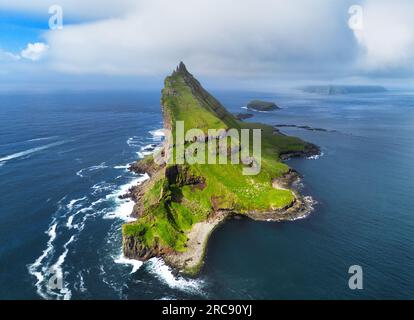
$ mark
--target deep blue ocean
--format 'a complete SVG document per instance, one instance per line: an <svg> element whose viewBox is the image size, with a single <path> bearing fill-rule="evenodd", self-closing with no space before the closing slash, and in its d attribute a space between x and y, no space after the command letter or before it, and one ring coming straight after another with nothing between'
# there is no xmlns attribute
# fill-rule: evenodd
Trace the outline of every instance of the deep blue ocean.
<svg viewBox="0 0 414 320"><path fill-rule="evenodd" d="M161 260L153 259L143 264L124 259L121 254L121 224L128 220L133 203L117 198L132 185L145 178L128 172L125 166L146 154L152 145L160 144L162 121L158 92L6 93L0 94L0 299L221 299L225 298L244 299L386 299L414 298L414 112L414 92L390 91L385 93L327 96L314 95L292 90L288 92L263 93L245 92L212 92L231 112L241 112L249 100L256 98L275 101L283 109L268 113L255 113L254 121L276 124L306 125L335 131L325 132L283 127L283 132L300 137L321 146L324 155L318 159L292 159L287 162L304 176L302 194L311 196L317 203L312 214L305 219L286 223L254 222L247 219L233 219L219 227L212 235L208 247L205 266L200 276L195 279L175 276ZM363 290L350 290L348 286L350 265L360 265L363 269Z"/></svg>

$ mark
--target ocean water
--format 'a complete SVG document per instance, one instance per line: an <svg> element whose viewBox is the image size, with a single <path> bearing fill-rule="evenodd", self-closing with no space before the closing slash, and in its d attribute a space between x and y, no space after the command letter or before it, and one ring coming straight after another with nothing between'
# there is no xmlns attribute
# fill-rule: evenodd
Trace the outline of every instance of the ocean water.
<svg viewBox="0 0 414 320"><path fill-rule="evenodd" d="M208 299L212 298L257 299L385 299L414 298L414 141L414 92L392 91L386 93L328 96L311 95L296 91L272 93L236 92L212 92L233 112L243 112L242 107L253 98L273 100L281 106L281 110L268 113L255 113L255 118L248 120L276 124L306 125L333 130L325 132L283 127L282 132L301 137L322 147L323 156L316 159L292 159L287 163L304 175L302 192L317 201L314 212L306 219L283 223L254 222L247 219L233 219L222 225L213 233L208 246L205 266L199 277L192 279L174 275L161 260L155 259L142 263L125 259L121 254L121 224L128 220L133 203L117 198L131 186L147 178L126 171L127 164L148 153L162 140L162 121L159 103L160 93L155 92L109 92L0 94L0 299ZM353 291L348 288L348 270L351 265L361 265L364 273L364 289Z"/></svg>

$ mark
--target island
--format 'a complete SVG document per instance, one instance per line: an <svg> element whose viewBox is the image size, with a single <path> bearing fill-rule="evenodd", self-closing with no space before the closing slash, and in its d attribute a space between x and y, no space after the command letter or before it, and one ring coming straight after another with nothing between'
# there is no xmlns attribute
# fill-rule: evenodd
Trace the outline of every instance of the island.
<svg viewBox="0 0 414 320"><path fill-rule="evenodd" d="M268 102L260 100L253 100L247 104L247 108L251 110L260 111L271 111L275 110L280 109L276 104L272 102Z"/></svg>
<svg viewBox="0 0 414 320"><path fill-rule="evenodd" d="M305 92L310 93L325 95L351 94L364 93L376 93L385 92L388 90L382 86L364 85L316 85L312 86L307 86L300 89Z"/></svg>
<svg viewBox="0 0 414 320"><path fill-rule="evenodd" d="M123 244L123 254L129 258L144 261L154 257L160 257L175 270L187 275L194 276L198 274L203 264L205 252L209 236L217 226L232 217L241 216L260 221L292 221L308 215L312 208L312 203L295 189L301 175L280 160L293 156L309 157L321 153L318 147L301 139L280 134L274 127L257 123L247 123L237 120L220 102L207 92L190 72L182 62L175 71L165 79L161 100L164 128L174 133L180 121L184 123L185 129L196 128L205 133L210 129L222 129L224 134L208 138L220 140L227 139L226 135L232 128L238 132L245 129L261 131L261 171L255 175L244 175L243 170L249 166L243 163L209 164L168 162L164 164L158 162L155 155L150 155L131 165L130 170L139 174L147 174L151 177L141 184L130 189L128 196L136 202L132 214L137 220L123 225L122 230ZM164 140L160 153L164 155L170 149L173 155L178 152L179 145L174 143L174 135ZM185 142L184 147L190 149L198 138Z"/></svg>

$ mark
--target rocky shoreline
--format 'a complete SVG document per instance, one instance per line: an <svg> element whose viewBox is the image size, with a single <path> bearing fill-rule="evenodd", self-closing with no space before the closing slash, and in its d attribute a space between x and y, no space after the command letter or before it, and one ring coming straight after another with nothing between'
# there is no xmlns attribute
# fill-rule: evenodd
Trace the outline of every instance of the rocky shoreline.
<svg viewBox="0 0 414 320"><path fill-rule="evenodd" d="M331 130L322 128L312 127L307 125L303 125L285 124L276 124L278 125L274 125L275 129L278 130L277 128L296 128L311 131L330 132L338 132L335 130Z"/></svg>
<svg viewBox="0 0 414 320"><path fill-rule="evenodd" d="M299 187L302 177L295 169L290 169L282 176L272 180L272 184L273 188L291 190L296 198L286 207L268 212L254 211L243 214L229 210L219 210L215 212L211 212L206 221L196 223L186 235L188 239L185 252L177 252L173 250L155 246L149 249L144 247L132 237L124 237L123 242L123 251L126 257L143 261L147 260L154 257L161 257L165 263L177 271L193 277L198 274L203 265L209 237L214 230L228 219L242 216L257 221L272 221L276 222L287 221L292 221L303 218L310 214L313 209L313 203L312 199L302 196L299 191ZM167 172L166 167L157 165L150 156L132 164L128 169L137 174L147 174L150 178L138 185L131 188L123 198L131 198L135 203L131 216L138 219L140 218L144 211L143 205L140 199L151 186L156 176L161 175L172 176L171 172ZM279 155L281 160L286 160L293 157L310 157L320 154L320 148L312 143L306 143L304 151L287 152ZM189 181L188 184L197 185L196 181ZM170 167L167 171L171 171Z"/></svg>
<svg viewBox="0 0 414 320"><path fill-rule="evenodd" d="M203 265L209 237L214 230L228 219L240 217L246 217L256 221L272 221L276 222L287 221L292 221L306 217L313 211L313 201L307 197L302 196L299 191L299 187L302 177L295 169L290 169L282 176L272 180L273 187L279 189L287 189L293 191L295 198L290 205L283 208L267 212L254 211L243 214L229 210L219 210L215 212L211 212L207 220L195 224L187 234L188 239L186 251L182 252L178 252L155 246L150 249L144 247L132 238L124 238L123 243L123 253L129 258L145 261L153 257L161 257L165 262L168 265L178 272L191 276L197 275L200 271ZM150 185L152 180L151 177L160 174L165 174L165 167L155 166L149 166L145 158L131 165L129 170L141 174L145 173L149 174L150 178L141 184L130 189L128 194L124 196L130 198L136 203L131 214L134 218L139 218L143 211L139 199Z"/></svg>

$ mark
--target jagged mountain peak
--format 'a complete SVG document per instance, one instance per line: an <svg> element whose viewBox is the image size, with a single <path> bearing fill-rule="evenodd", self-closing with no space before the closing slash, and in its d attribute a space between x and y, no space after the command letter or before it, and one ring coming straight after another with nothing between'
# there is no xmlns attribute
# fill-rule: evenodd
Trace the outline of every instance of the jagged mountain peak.
<svg viewBox="0 0 414 320"><path fill-rule="evenodd" d="M192 76L191 75L188 71L186 65L181 61L177 67L175 71L175 73L177 73L183 75L188 75Z"/></svg>

